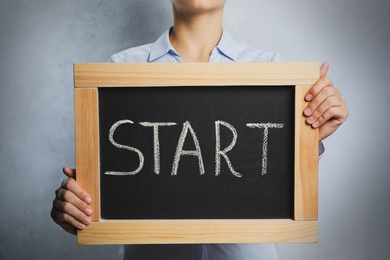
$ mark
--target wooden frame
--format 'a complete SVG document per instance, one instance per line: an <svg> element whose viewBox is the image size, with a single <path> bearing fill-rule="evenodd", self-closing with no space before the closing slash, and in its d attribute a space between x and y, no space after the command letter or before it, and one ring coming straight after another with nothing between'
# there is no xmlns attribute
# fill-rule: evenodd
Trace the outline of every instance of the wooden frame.
<svg viewBox="0 0 390 260"><path fill-rule="evenodd" d="M306 105L304 96L308 89L319 79L319 63L188 63L182 64L168 63L164 64L130 63L105 64L74 64L76 161L77 181L90 195L93 201L91 206L94 211L91 224L83 230L78 232L78 244L173 244L206 243L293 243L316 242L318 237L318 132L306 124L302 111ZM228 85L279 86L295 86L295 169L294 219L256 220L143 220L109 221L100 219L99 170L99 145L98 88L104 87L195 86L230 86Z"/></svg>

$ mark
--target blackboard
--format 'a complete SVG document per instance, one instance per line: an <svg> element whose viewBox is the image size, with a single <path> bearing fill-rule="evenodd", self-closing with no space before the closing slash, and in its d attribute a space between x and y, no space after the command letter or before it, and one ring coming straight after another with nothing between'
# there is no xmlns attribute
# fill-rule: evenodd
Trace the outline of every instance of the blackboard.
<svg viewBox="0 0 390 260"><path fill-rule="evenodd" d="M318 79L319 63L273 63L161 64L75 64L74 70L75 92L75 125L77 181L92 198L92 223L78 234L79 244L257 243L287 243L316 242L318 234L318 131L307 125L302 111L306 105L304 96L308 90Z"/></svg>
<svg viewBox="0 0 390 260"><path fill-rule="evenodd" d="M101 211L102 219L230 219L293 218L294 188L294 109L295 93L293 87L241 86L216 87L135 88L104 88L99 90ZM175 156L181 134L187 125L194 131L200 153L196 155L180 155L178 163L174 168ZM237 139L231 151L225 153L233 170L229 169L226 159L216 151L217 127L220 143L218 151L222 151L232 143L235 131ZM124 146L136 148L141 152L144 161L142 169L136 174L130 173L140 167L140 159L138 153L113 144L109 137L111 129L115 129L111 140ZM189 130L183 139L183 150L197 151L192 134ZM247 124L269 124L263 128L252 128ZM216 171L216 157L221 163L221 171ZM154 132L158 125L158 141L155 145ZM155 159L155 147L159 147L159 157ZM268 140L264 146L265 130ZM273 125L281 127L272 129ZM263 157L263 149L267 151Z"/></svg>

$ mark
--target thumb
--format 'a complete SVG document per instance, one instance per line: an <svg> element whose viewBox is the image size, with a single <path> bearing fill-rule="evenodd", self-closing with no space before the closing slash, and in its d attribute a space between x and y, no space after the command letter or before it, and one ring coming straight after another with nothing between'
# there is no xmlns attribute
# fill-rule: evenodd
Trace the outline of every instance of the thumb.
<svg viewBox="0 0 390 260"><path fill-rule="evenodd" d="M328 62L324 62L321 67L320 70L320 78L323 77L325 77L327 74L329 69L329 65Z"/></svg>
<svg viewBox="0 0 390 260"><path fill-rule="evenodd" d="M77 170L73 169L67 167L63 167L63 169L62 169L64 174L70 178L75 178L76 176L76 171Z"/></svg>

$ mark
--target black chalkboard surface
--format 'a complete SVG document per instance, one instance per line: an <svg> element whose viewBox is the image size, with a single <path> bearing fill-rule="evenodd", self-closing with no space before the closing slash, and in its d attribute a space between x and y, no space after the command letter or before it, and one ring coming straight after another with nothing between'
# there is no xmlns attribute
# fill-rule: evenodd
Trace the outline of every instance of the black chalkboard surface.
<svg viewBox="0 0 390 260"><path fill-rule="evenodd" d="M101 217L105 219L293 219L294 209L294 109L295 92L292 86L205 86L203 87L162 87L100 88L98 92L99 104Z"/></svg>

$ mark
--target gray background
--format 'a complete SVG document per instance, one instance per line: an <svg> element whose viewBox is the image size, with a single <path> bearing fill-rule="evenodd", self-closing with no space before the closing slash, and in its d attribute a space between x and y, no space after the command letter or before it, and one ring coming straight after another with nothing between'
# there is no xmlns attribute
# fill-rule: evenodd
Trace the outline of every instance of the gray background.
<svg viewBox="0 0 390 260"><path fill-rule="evenodd" d="M78 247L74 237L63 232L49 217L54 191L63 179L61 166L74 166L73 97L72 64L76 62L104 62L115 52L144 43L152 42L172 24L170 0L114 0L110 1L94 0L3 0L0 4L0 131L0 259L114 259L117 254L117 247ZM281 259L388 259L388 240L390 232L389 177L388 113L390 93L389 82L389 4L387 0L327 0L277 0L271 1L229 0L226 7L225 26L238 41L279 52L286 61L329 61L331 68L329 75L347 100L351 116L335 135L326 140L327 151L320 163L319 225L319 243L312 245L281 245Z"/></svg>

